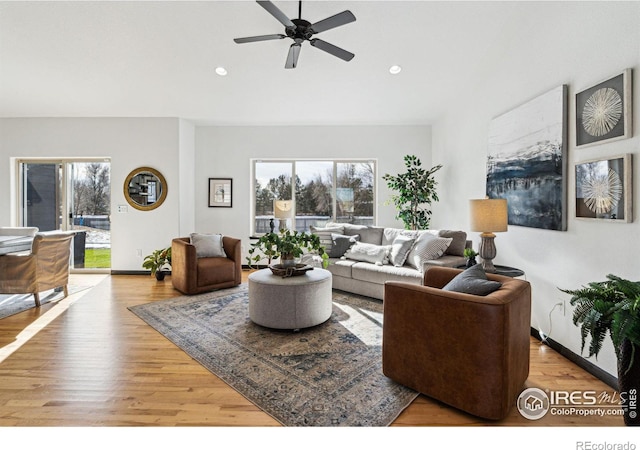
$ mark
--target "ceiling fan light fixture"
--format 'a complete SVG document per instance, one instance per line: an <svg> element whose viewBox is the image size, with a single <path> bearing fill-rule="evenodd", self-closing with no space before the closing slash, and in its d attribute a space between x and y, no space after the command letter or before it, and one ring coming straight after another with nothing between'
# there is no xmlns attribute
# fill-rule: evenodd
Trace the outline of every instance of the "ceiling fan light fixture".
<svg viewBox="0 0 640 450"><path fill-rule="evenodd" d="M400 73L402 70L401 66L397 65L393 65L389 68L389 72L393 75L396 75Z"/></svg>
<svg viewBox="0 0 640 450"><path fill-rule="evenodd" d="M314 23L302 19L302 0L299 1L298 18L289 19L282 11L269 0L257 0L258 4L285 26L284 34L274 34L235 38L234 42L239 44L288 38L292 39L294 42L290 47L285 68L289 69L296 68L301 46L304 41L308 41L310 45L345 61L351 61L355 55L328 42L312 37L316 34L342 26L357 20L351 11L347 10Z"/></svg>
<svg viewBox="0 0 640 450"><path fill-rule="evenodd" d="M228 74L227 70L223 67L220 66L215 69L216 74L220 76L225 76Z"/></svg>

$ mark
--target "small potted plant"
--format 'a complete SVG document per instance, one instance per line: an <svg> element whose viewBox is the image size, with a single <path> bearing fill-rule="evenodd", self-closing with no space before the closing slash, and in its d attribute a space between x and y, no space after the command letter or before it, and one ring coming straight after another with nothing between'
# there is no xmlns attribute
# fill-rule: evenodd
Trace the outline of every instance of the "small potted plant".
<svg viewBox="0 0 640 450"><path fill-rule="evenodd" d="M155 276L158 281L162 281L166 274L166 269L171 267L171 247L160 249L153 251L152 254L145 256L142 267L151 271L151 276Z"/></svg>
<svg viewBox="0 0 640 450"><path fill-rule="evenodd" d="M472 248L465 248L463 252L463 256L467 259L466 267L469 268L477 264L476 260L476 256L478 256L478 253Z"/></svg>
<svg viewBox="0 0 640 450"><path fill-rule="evenodd" d="M322 258L322 265L325 269L328 265L328 256L317 235L310 233L301 233L297 231L284 230L278 233L267 233L261 236L257 242L253 243L248 251L249 255L247 259L249 267L254 267L256 263L264 259L268 259L268 264L271 265L272 261L279 258L283 267L295 267L296 263L296 258L300 258L306 251L315 252Z"/></svg>
<svg viewBox="0 0 640 450"><path fill-rule="evenodd" d="M571 295L570 305L574 306L573 323L581 328L582 350L584 350L587 338L590 338L589 356L597 356L601 349L605 336L609 334L613 343L617 359L618 383L621 397L627 404L623 405L625 425L640 425L640 419L637 415L638 411L632 408L629 402L633 396L637 396L640 389L640 281L634 282L609 274L606 281L589 283L588 286L573 290L561 289L561 291Z"/></svg>

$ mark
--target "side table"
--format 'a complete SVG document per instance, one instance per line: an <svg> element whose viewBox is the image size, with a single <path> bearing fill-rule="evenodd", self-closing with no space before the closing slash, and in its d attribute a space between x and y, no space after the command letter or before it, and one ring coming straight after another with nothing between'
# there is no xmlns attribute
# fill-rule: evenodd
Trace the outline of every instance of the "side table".
<svg viewBox="0 0 640 450"><path fill-rule="evenodd" d="M501 265L495 265L496 270L495 274L500 275L506 276L514 278L520 277L524 277L525 274L523 270L517 268ZM457 267L457 268L462 270L466 269L466 265L462 265Z"/></svg>
<svg viewBox="0 0 640 450"><path fill-rule="evenodd" d="M500 265L495 265L496 270L496 274L510 277L515 278L519 277L524 276L524 272L520 269L512 267Z"/></svg>

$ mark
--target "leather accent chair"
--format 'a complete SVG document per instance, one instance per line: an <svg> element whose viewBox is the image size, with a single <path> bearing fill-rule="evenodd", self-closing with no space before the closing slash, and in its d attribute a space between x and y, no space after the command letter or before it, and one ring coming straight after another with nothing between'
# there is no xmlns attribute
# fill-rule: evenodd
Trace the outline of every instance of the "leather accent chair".
<svg viewBox="0 0 640 450"><path fill-rule="evenodd" d="M68 294L68 285L71 250L71 243L75 232L47 232L35 234L30 254L10 254L0 256L0 293L7 294L23 294L28 293L33 294L36 306L40 306L40 300L39 293L46 290L57 288L63 288L65 298Z"/></svg>
<svg viewBox="0 0 640 450"><path fill-rule="evenodd" d="M241 240L223 235L223 247L227 257L196 257L196 247L191 244L189 236L172 239L171 270L171 279L174 287L184 294L191 295L223 288L233 287L241 284L242 269L241 260Z"/></svg>
<svg viewBox="0 0 640 450"><path fill-rule="evenodd" d="M504 419L514 406L529 374L531 298L530 282L487 273L487 279L501 282L503 286L485 297L442 290L445 285L462 270L434 266L425 273L423 286L397 282L386 282L383 306L383 374L397 382L444 403L481 418L496 420Z"/></svg>

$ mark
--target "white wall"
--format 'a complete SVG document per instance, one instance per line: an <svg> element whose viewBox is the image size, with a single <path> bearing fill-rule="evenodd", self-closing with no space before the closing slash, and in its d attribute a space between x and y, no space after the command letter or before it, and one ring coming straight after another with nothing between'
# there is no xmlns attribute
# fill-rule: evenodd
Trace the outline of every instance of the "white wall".
<svg viewBox="0 0 640 450"><path fill-rule="evenodd" d="M245 250L250 243L250 206L248 201L250 190L250 162L252 158L336 158L359 158L376 159L378 163L377 181L378 185L377 207L379 224L385 226L403 226L394 219L395 211L393 206L384 204L391 194L381 177L386 173L396 174L405 170L403 158L407 153L419 156L426 167L431 165L431 129L427 126L380 126L266 127L200 127L196 128L196 232L217 232L242 238ZM228 177L233 178L233 208L207 208L207 178Z"/></svg>
<svg viewBox="0 0 640 450"><path fill-rule="evenodd" d="M391 194L381 178L383 174L404 171L403 155L410 154L418 155L425 165L431 165L431 129L427 126L287 127L197 127L183 119L89 118L43 118L39 119L0 119L0 226L15 225L15 199L12 158L45 157L109 157L111 161L112 212L111 217L112 270L117 271L141 271L142 259L135 254L141 248L143 256L169 245L172 237L185 236L192 232L216 232L241 237L245 250L250 242L249 172L251 158L364 158L378 160L378 184L377 207L379 225L402 226L394 217L394 206L384 204ZM151 211L139 211L128 206L123 194L123 183L130 171L139 166L149 166L161 171L168 183L168 198L161 207ZM212 177L233 177L233 208L208 208L208 179ZM118 205L127 205L127 213L118 213Z"/></svg>
<svg viewBox="0 0 640 450"><path fill-rule="evenodd" d="M561 84L568 85L569 96L568 195L568 228L565 232L510 226L508 232L498 234L496 240L498 252L495 263L523 268L533 288L532 326L544 332L577 354L581 354L579 329L572 324L569 298L557 288L577 288L591 281L602 281L609 272L633 280L639 279L640 227L640 183L634 183L633 194L636 220L632 223L610 223L579 220L575 218L575 186L574 163L628 153L634 153L633 173L638 177L640 162L640 86L640 3L563 2L545 4L544 18L538 15L534 5L523 4L522 8L530 8L530 26L513 36L505 36L504 53L499 60L487 61L489 75L474 79L470 73L470 81L475 87L463 104L454 105L433 128L433 162L443 164L446 174L440 187L441 200L434 208L434 228L453 225L469 230L468 199L485 197L485 185L488 127L492 119ZM634 136L630 139L584 148L575 148L575 94L627 68L634 68ZM607 341L598 358L589 360L609 373L616 375L615 357L612 344ZM567 301L566 315L557 309L550 313L556 303ZM472 235L477 249L480 238Z"/></svg>
<svg viewBox="0 0 640 450"><path fill-rule="evenodd" d="M179 211L178 215L179 221L179 236L186 236L190 231L195 229L195 185L194 181L195 165L195 127L191 122L181 119L180 121L179 152L178 158L179 164Z"/></svg>
<svg viewBox="0 0 640 450"><path fill-rule="evenodd" d="M180 129L184 130L188 138L189 128L179 128L179 120L170 118L152 119L113 118L109 119L77 118L44 118L40 119L0 119L0 226L15 225L13 214L15 200L14 185L10 176L13 170L10 162L11 158L48 157L111 157L111 184L112 206L111 222L112 266L113 270L134 271L141 270L142 258L136 256L136 249L141 249L143 256L149 254L155 249L169 246L171 239L179 234L180 217L179 192L179 161ZM169 186L167 199L161 207L151 211L139 211L128 206L124 197L123 184L129 172L140 166L150 166L160 171L165 177ZM117 205L127 205L128 213L118 213Z"/></svg>

